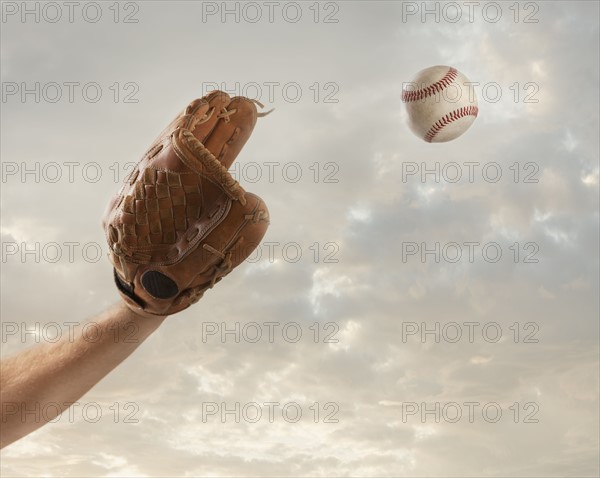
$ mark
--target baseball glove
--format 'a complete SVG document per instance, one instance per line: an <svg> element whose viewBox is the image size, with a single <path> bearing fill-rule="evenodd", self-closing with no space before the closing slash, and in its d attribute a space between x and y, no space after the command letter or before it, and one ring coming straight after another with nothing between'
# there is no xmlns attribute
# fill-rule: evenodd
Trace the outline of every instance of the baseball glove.
<svg viewBox="0 0 600 478"><path fill-rule="evenodd" d="M168 315L181 311L199 300L207 289L211 288L250 255L263 238L269 223L268 209L261 198L244 190L227 171L254 130L257 118L266 114L257 112L257 102L243 97L230 98L226 93L215 91L200 99L195 100L165 129L132 171L118 194L110 203L102 223L110 249L109 256L114 268L114 277L118 290L129 307L140 315Z"/></svg>

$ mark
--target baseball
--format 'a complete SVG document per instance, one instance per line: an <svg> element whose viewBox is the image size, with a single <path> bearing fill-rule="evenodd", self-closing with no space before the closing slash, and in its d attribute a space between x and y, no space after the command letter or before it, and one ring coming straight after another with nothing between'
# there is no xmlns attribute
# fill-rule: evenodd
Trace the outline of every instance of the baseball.
<svg viewBox="0 0 600 478"><path fill-rule="evenodd" d="M426 142L445 142L453 140L460 136L471 126L478 114L478 109L476 95L467 77L453 67L445 66L434 66L419 71L411 82L405 83L403 87L402 100L406 107L408 115L408 125L415 134Z"/></svg>

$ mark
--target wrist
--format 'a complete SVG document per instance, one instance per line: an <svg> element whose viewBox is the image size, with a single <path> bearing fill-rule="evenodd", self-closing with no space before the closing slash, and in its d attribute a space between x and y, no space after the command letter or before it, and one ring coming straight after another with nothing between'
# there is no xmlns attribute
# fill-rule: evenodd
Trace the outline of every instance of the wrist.
<svg viewBox="0 0 600 478"><path fill-rule="evenodd" d="M140 325L140 326L157 328L169 315L158 315L150 314L141 310L135 310L122 300L117 306L119 308L120 314L126 322L133 322Z"/></svg>

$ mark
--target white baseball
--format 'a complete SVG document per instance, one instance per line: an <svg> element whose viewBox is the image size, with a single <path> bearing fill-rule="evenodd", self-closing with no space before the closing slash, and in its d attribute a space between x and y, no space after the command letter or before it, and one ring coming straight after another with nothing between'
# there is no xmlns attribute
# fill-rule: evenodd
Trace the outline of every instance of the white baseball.
<svg viewBox="0 0 600 478"><path fill-rule="evenodd" d="M474 90L468 79L455 68L446 66L433 66L420 71L411 82L405 84L403 88L402 100L405 104L408 115L408 124L411 130L419 137L428 142L445 142L453 140L461 135L471 126L478 114L478 105Z"/></svg>

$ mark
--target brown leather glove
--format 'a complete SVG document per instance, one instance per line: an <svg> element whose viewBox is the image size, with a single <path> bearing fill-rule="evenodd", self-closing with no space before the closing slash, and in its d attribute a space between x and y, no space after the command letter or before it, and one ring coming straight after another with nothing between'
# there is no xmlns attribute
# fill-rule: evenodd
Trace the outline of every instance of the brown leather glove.
<svg viewBox="0 0 600 478"><path fill-rule="evenodd" d="M215 91L200 99L194 100L163 132L136 166L119 193L110 203L102 224L110 247L110 259L114 266L117 287L128 306L137 313L155 315L169 315L180 311L199 300L206 291L248 257L261 241L269 224L269 215L265 203L257 196L246 192L227 171L252 133L258 117L267 113L257 113L256 102L243 97L230 98L226 93Z"/></svg>

